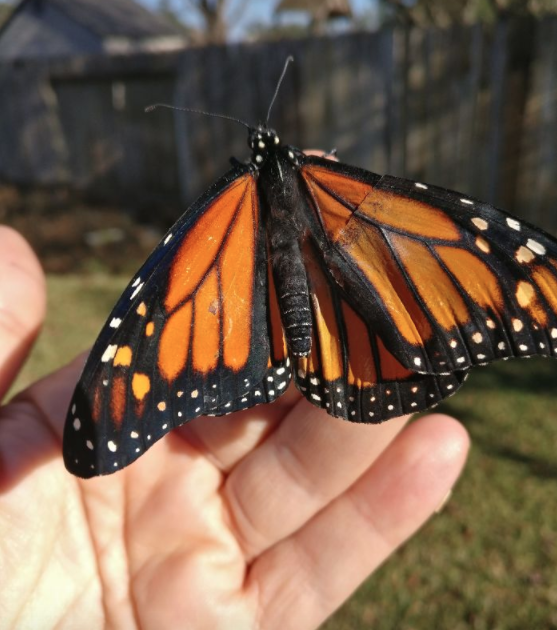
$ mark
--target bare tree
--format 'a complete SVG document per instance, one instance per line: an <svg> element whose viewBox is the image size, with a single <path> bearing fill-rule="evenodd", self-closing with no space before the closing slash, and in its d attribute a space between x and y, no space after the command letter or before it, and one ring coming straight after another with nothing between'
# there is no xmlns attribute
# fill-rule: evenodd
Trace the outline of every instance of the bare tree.
<svg viewBox="0 0 557 630"><path fill-rule="evenodd" d="M223 44L228 40L230 25L234 24L242 15L251 0L238 0L235 4L229 0L159 0L159 10L189 25L201 22L202 26L198 34L205 43Z"/></svg>
<svg viewBox="0 0 557 630"><path fill-rule="evenodd" d="M382 4L393 12L396 18L404 22L424 25L429 24L444 26L453 23L473 22L477 20L492 21L502 16L541 15L549 13L557 14L557 2L553 0L412 0L382 0Z"/></svg>

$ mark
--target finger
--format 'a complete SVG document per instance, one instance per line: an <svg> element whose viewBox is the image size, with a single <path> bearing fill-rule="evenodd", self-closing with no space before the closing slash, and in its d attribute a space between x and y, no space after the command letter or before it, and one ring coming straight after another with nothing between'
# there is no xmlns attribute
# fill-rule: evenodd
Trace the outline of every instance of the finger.
<svg viewBox="0 0 557 630"><path fill-rule="evenodd" d="M336 155L336 148L331 151L325 151L317 149L307 149L303 151L306 155L322 157L334 161L339 161Z"/></svg>
<svg viewBox="0 0 557 630"><path fill-rule="evenodd" d="M324 410L316 408L304 399L288 414L274 433L257 449L248 455L230 474L225 484L224 493L229 509L231 522L248 560L294 532L333 499L346 490L373 462L401 430L407 418L394 419L381 425L360 425L329 416ZM285 511L285 505L296 507Z"/></svg>
<svg viewBox="0 0 557 630"><path fill-rule="evenodd" d="M45 312L46 296L44 275L35 254L20 234L8 227L0 226L0 401L7 392L29 352L42 324Z"/></svg>
<svg viewBox="0 0 557 630"><path fill-rule="evenodd" d="M438 415L425 417L408 427L358 482L293 536L268 551L254 562L248 581L248 589L258 594L261 614L266 630L289 628L303 629L316 627L336 609L370 573L374 571L393 551L413 534L433 513L453 486L463 467L469 444L467 433L457 421L445 416Z"/></svg>
<svg viewBox="0 0 557 630"><path fill-rule="evenodd" d="M228 472L249 453L264 441L267 437L298 402L302 397L292 384L285 393L272 404L262 405L230 415L212 418L201 417L179 428L177 432L223 472Z"/></svg>
<svg viewBox="0 0 557 630"><path fill-rule="evenodd" d="M60 445L67 408L78 376L83 366L84 355L63 368L38 381L20 393L8 404L0 408L0 455L1 467L0 486L12 485L27 471L32 470L42 462L56 457L61 458L61 449Z"/></svg>

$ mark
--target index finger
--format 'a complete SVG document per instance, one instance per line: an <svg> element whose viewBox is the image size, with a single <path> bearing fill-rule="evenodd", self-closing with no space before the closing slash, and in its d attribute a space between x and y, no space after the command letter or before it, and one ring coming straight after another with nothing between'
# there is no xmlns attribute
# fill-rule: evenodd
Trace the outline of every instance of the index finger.
<svg viewBox="0 0 557 630"><path fill-rule="evenodd" d="M14 380L28 354L44 320L46 301L45 279L40 264L30 246L18 232L5 226L0 226L0 400L4 397Z"/></svg>

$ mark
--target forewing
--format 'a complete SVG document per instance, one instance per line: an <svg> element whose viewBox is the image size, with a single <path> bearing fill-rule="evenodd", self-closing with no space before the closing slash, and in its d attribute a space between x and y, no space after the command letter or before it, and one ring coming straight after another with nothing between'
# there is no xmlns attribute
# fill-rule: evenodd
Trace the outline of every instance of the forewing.
<svg viewBox="0 0 557 630"><path fill-rule="evenodd" d="M326 409L331 415L345 418L355 422L376 423L405 414L423 410L454 394L466 377L465 370L443 375L427 375L419 374L403 366L386 347L380 334L362 318L347 296L343 296L321 260L320 254L308 245L304 254L312 302L313 336L310 356L295 359L294 371L296 385L307 399L315 405Z"/></svg>
<svg viewBox="0 0 557 630"><path fill-rule="evenodd" d="M310 200L311 211L319 227L315 231L319 248L338 285L351 295L361 317L380 334L387 348L410 370L434 374L452 372L505 357L540 355L551 356L557 353L557 243L552 237L487 204L444 189L388 176L380 176L318 158L307 158L300 169Z"/></svg>
<svg viewBox="0 0 557 630"><path fill-rule="evenodd" d="M83 478L113 472L128 465L171 429L200 415L221 415L273 400L280 394L268 379L287 367L285 354L275 351L269 314L271 305L266 267L266 245L254 177L248 170L239 167L215 186L187 212L170 231L124 292L95 344L76 389L68 414L64 436L64 460L69 471Z"/></svg>

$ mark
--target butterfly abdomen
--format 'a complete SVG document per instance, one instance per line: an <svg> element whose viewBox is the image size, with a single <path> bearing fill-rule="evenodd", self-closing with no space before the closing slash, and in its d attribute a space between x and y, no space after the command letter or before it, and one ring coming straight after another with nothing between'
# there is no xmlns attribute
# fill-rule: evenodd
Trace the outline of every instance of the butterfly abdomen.
<svg viewBox="0 0 557 630"><path fill-rule="evenodd" d="M311 351L312 321L308 283L305 267L300 248L300 241L305 228L300 209L300 196L298 180L290 164L278 151L271 159L267 168L262 169L260 176L262 198L267 216L267 226L272 268L279 308L287 344L291 353L296 356L306 356ZM277 186L277 178L281 185Z"/></svg>
<svg viewBox="0 0 557 630"><path fill-rule="evenodd" d="M291 352L296 356L304 356L310 353L311 347L312 324L309 294L306 273L297 243L293 247L276 252L273 261L273 271L282 323L284 328L287 344Z"/></svg>

